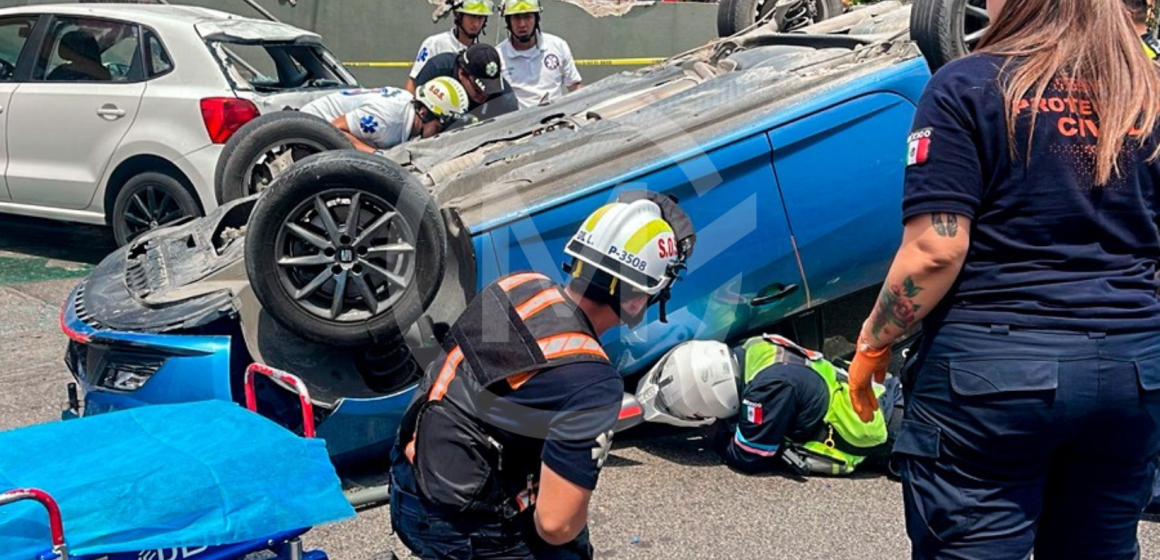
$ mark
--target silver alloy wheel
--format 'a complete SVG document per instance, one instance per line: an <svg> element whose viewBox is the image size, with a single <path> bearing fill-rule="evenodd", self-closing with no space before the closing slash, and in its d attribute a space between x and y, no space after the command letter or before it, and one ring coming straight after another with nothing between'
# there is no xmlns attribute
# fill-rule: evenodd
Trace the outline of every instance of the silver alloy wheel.
<svg viewBox="0 0 1160 560"><path fill-rule="evenodd" d="M335 188L318 193L297 206L280 227L275 241L279 281L299 306L313 315L341 323L364 321L392 308L414 281L416 236L414 229L392 204L377 196L353 188Z"/></svg>
<svg viewBox="0 0 1160 560"><path fill-rule="evenodd" d="M962 33L968 51L973 51L975 47L986 32L990 24L990 20L985 5L985 0L967 0L964 10L964 17Z"/></svg>
<svg viewBox="0 0 1160 560"><path fill-rule="evenodd" d="M778 29L782 32L790 31L810 24L816 16L811 13L814 0L800 0L797 4L786 13L784 22L784 28ZM755 5L754 16L754 22L761 22L765 19L771 17L779 0L758 0Z"/></svg>
<svg viewBox="0 0 1160 560"><path fill-rule="evenodd" d="M259 193L265 189L282 173L294 163L311 155L326 151L324 147L315 141L302 138L296 138L279 141L263 149L249 164L247 168L250 172L246 174L246 192L250 194Z"/></svg>

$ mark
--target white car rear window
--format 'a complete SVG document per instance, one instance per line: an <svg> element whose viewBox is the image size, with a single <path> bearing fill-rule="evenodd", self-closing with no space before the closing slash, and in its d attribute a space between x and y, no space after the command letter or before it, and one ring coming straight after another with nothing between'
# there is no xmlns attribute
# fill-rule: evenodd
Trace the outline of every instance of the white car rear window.
<svg viewBox="0 0 1160 560"><path fill-rule="evenodd" d="M321 45L294 43L243 43L210 41L210 47L235 89L263 92L289 91L306 88L355 86L356 81Z"/></svg>

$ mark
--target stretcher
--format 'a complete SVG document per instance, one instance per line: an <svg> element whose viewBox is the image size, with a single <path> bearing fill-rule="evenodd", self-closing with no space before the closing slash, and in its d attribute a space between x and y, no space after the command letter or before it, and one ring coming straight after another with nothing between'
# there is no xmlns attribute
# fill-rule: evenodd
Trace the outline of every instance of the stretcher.
<svg viewBox="0 0 1160 560"><path fill-rule="evenodd" d="M248 411L233 403L216 401L150 406L74 420L44 424L0 433L0 560L239 560L257 552L281 560L327 560L323 550L304 550L301 538L312 526L353 517L355 513L345 497L322 440L313 438L313 415L305 385L294 376L256 364L247 369L245 381ZM303 403L304 439L255 413L254 376L263 374L298 391Z"/></svg>

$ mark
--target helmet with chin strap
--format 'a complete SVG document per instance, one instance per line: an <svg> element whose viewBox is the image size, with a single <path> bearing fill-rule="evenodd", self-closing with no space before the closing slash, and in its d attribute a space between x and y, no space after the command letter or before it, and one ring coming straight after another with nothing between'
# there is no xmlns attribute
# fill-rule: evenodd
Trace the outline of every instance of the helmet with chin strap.
<svg viewBox="0 0 1160 560"><path fill-rule="evenodd" d="M486 34L486 27L487 23L486 18L494 14L494 8L491 0L448 0L448 4L454 15L455 26L458 32L475 41L479 35ZM485 18L484 23L479 33L473 35L467 33L462 24L462 14L481 16Z"/></svg>
<svg viewBox="0 0 1160 560"><path fill-rule="evenodd" d="M574 258L566 270L572 277L573 286L586 297L610 305L629 327L639 324L647 307L659 302L661 322L667 322L665 307L672 285L678 278L691 254L695 239L691 222L674 200L663 195L641 191L627 191L619 199L598 209L590 215L565 247L565 253ZM641 295L648 297L648 304L635 313L623 309L623 302Z"/></svg>
<svg viewBox="0 0 1160 560"><path fill-rule="evenodd" d="M493 15L494 9L492 3L488 0L465 0L455 4L453 8L456 13L475 15L487 17Z"/></svg>
<svg viewBox="0 0 1160 560"><path fill-rule="evenodd" d="M502 7L501 12L505 19L505 23L510 35L514 36L511 27L510 16L530 13L535 15L535 25L533 31L533 37L539 30L543 10L540 0L504 0ZM530 40L530 37L526 38L515 37L522 42Z"/></svg>

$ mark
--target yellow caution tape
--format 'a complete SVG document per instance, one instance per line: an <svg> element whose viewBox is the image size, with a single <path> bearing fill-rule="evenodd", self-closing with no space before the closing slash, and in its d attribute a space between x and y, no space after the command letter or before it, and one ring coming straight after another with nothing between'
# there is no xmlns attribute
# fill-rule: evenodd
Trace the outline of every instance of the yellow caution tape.
<svg viewBox="0 0 1160 560"><path fill-rule="evenodd" d="M656 64L667 59L663 58L617 58L615 59L581 59L575 61L576 65L581 66L640 66Z"/></svg>
<svg viewBox="0 0 1160 560"><path fill-rule="evenodd" d="M616 58L612 59L583 59L575 60L576 66L644 66L658 63L667 60L664 58ZM415 63L411 62L385 61L351 61L342 63L348 67L383 68L409 68Z"/></svg>

